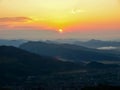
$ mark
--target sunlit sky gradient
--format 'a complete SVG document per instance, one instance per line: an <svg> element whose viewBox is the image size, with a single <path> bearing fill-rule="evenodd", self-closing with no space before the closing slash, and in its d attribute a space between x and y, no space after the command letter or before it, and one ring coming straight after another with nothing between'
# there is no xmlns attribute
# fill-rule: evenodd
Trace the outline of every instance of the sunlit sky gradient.
<svg viewBox="0 0 120 90"><path fill-rule="evenodd" d="M0 38L4 38L27 39L47 39L68 38L73 38L88 39L92 38L101 39L120 39L120 0L0 0ZM60 28L62 31L63 29L63 33L59 33Z"/></svg>

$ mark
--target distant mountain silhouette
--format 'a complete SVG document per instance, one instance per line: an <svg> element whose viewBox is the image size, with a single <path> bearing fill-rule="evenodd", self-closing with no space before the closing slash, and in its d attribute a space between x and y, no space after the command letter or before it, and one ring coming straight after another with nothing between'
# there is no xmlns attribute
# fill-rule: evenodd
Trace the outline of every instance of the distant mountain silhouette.
<svg viewBox="0 0 120 90"><path fill-rule="evenodd" d="M90 40L86 42L80 42L78 41L74 42L74 44L79 45L85 46L86 47L93 48L106 47L111 46L116 47L120 47L120 42L114 41L106 41L91 39L93 40Z"/></svg>
<svg viewBox="0 0 120 90"><path fill-rule="evenodd" d="M94 48L105 47L111 46L116 47L120 47L120 41L105 41L93 39L86 41L82 41L74 39L66 39L64 40L61 39L53 41L53 43L65 43L78 45L90 48ZM49 42L50 42L50 41L49 40ZM52 41L51 40L51 42L52 42Z"/></svg>
<svg viewBox="0 0 120 90"><path fill-rule="evenodd" d="M0 39L0 46L4 45L9 46L13 46L17 47L22 44L28 41L24 40L10 40Z"/></svg>
<svg viewBox="0 0 120 90"><path fill-rule="evenodd" d="M80 62L78 61L86 61L84 60L90 61L88 60L93 61L95 61L108 60L108 61L113 60L115 61L120 60L120 56L117 55L119 54L114 54L98 50L94 49L91 49L80 46L73 45L67 44L55 44L51 43L37 42L28 42L23 44L19 47L21 48L28 51L41 55L45 55L49 56L56 57L68 60Z"/></svg>

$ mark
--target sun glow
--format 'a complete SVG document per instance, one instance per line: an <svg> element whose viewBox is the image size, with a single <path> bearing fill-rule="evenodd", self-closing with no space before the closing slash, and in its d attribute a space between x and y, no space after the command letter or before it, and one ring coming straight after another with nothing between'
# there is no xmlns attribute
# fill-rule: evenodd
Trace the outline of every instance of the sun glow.
<svg viewBox="0 0 120 90"><path fill-rule="evenodd" d="M59 29L59 31L58 29L59 33L63 33L63 29Z"/></svg>

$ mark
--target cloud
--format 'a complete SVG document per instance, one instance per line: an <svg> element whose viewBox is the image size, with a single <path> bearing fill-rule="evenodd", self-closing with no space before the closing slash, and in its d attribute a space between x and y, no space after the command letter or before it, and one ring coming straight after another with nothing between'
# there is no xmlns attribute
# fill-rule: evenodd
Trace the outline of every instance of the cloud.
<svg viewBox="0 0 120 90"><path fill-rule="evenodd" d="M44 30L51 29L49 26L42 23L41 22L40 20L37 20L33 18L25 17L4 17L0 18L0 30L42 30L40 29Z"/></svg>
<svg viewBox="0 0 120 90"><path fill-rule="evenodd" d="M109 46L107 47L103 47L97 48L100 50L112 50L117 49L117 47Z"/></svg>
<svg viewBox="0 0 120 90"><path fill-rule="evenodd" d="M16 29L16 27L20 27L18 26L29 24L29 21L35 21L31 18L27 17L3 17L1 18L0 19L0 30L12 29Z"/></svg>
<svg viewBox="0 0 120 90"><path fill-rule="evenodd" d="M85 10L77 9L72 9L71 13L74 14L82 13L86 11Z"/></svg>
<svg viewBox="0 0 120 90"><path fill-rule="evenodd" d="M33 20L32 19L28 17L2 17L1 19L0 17L0 22L25 22Z"/></svg>

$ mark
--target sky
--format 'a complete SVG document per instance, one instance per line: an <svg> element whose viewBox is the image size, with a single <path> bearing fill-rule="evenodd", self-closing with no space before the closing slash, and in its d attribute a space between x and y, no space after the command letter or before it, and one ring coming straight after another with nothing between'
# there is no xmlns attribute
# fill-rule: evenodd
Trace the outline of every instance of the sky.
<svg viewBox="0 0 120 90"><path fill-rule="evenodd" d="M45 39L62 39L66 38L85 39L101 39L114 40L119 39L120 41L120 0L0 0L0 39L30 39L34 40Z"/></svg>

